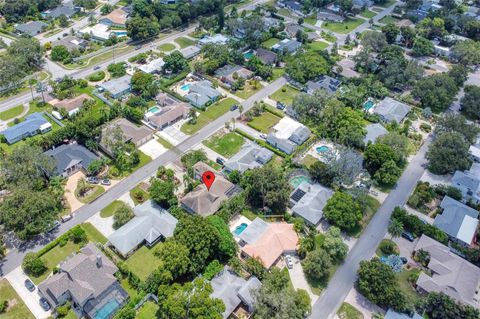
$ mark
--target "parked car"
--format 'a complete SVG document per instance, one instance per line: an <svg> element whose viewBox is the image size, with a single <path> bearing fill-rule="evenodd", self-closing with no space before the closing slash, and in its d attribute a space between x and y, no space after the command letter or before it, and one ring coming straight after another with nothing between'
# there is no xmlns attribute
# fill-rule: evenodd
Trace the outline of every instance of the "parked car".
<svg viewBox="0 0 480 319"><path fill-rule="evenodd" d="M225 160L223 158L219 157L216 158L216 163L220 164L220 165L224 166L225 162Z"/></svg>
<svg viewBox="0 0 480 319"><path fill-rule="evenodd" d="M286 264L287 268L292 269L293 267L293 258L289 255L287 255L285 261L286 259Z"/></svg>
<svg viewBox="0 0 480 319"><path fill-rule="evenodd" d="M400 258L403 264L406 264L408 261L406 257L402 257Z"/></svg>
<svg viewBox="0 0 480 319"><path fill-rule="evenodd" d="M87 182L93 184L97 184L99 183L99 179L97 177L91 176L89 177L87 177Z"/></svg>
<svg viewBox="0 0 480 319"><path fill-rule="evenodd" d="M111 185L111 181L108 179L106 178L101 180L101 184L104 185L108 186Z"/></svg>
<svg viewBox="0 0 480 319"><path fill-rule="evenodd" d="M135 47L135 50L138 50L142 48L142 47L143 46L139 45Z"/></svg>
<svg viewBox="0 0 480 319"><path fill-rule="evenodd" d="M237 105L239 104L235 104L230 107L230 111L236 111L234 110L238 109L239 106Z"/></svg>
<svg viewBox="0 0 480 319"><path fill-rule="evenodd" d="M55 230L59 227L61 223L57 220L56 219L48 230L47 232L51 232Z"/></svg>
<svg viewBox="0 0 480 319"><path fill-rule="evenodd" d="M285 109L285 105L283 103L279 102L276 103L276 108L280 110L284 110Z"/></svg>
<svg viewBox="0 0 480 319"><path fill-rule="evenodd" d="M62 222L66 222L74 217L72 216L74 215L69 214L68 215L62 216L61 219Z"/></svg>
<svg viewBox="0 0 480 319"><path fill-rule="evenodd" d="M26 279L24 283L26 288L31 292L35 291L36 288L32 281L30 279Z"/></svg>
<svg viewBox="0 0 480 319"><path fill-rule="evenodd" d="M99 67L98 65L94 67L93 70L99 70L100 69L100 65Z"/></svg>
<svg viewBox="0 0 480 319"><path fill-rule="evenodd" d="M51 307L47 300L43 297L41 297L39 301L40 306L44 309L42 310L49 311Z"/></svg>
<svg viewBox="0 0 480 319"><path fill-rule="evenodd" d="M267 139L267 135L263 133L259 135L261 137L259 138L266 139Z"/></svg>
<svg viewBox="0 0 480 319"><path fill-rule="evenodd" d="M413 242L415 238L410 232L404 232L406 231L402 232L401 236L406 239L412 242Z"/></svg>

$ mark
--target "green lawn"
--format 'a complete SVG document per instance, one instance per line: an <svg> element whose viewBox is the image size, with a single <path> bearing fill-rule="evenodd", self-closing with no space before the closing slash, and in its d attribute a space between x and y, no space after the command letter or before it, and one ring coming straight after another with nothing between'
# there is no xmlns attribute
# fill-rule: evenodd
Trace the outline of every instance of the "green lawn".
<svg viewBox="0 0 480 319"><path fill-rule="evenodd" d="M83 197L77 196L77 192L75 190L75 194L78 200L83 203L87 204L91 202L97 198L102 194L106 191L105 190L102 186L98 185L94 185L93 188L93 190L88 193L88 195Z"/></svg>
<svg viewBox="0 0 480 319"><path fill-rule="evenodd" d="M157 304L151 301L147 301L137 312L135 319L147 319L156 318L156 312L158 311L159 307Z"/></svg>
<svg viewBox="0 0 480 319"><path fill-rule="evenodd" d="M365 22L365 20L356 18L347 18L344 22L338 23L330 22L326 22L321 26L325 28L325 29L336 33L345 34L349 33L360 25Z"/></svg>
<svg viewBox="0 0 480 319"><path fill-rule="evenodd" d="M143 189L138 186L137 186L131 190L130 191L130 196L132 199L135 205L137 205L144 202L149 199L149 194L143 190ZM135 192L139 192L142 193L143 197L143 200L141 201L137 199L134 195Z"/></svg>
<svg viewBox="0 0 480 319"><path fill-rule="evenodd" d="M317 51L322 51L327 48L329 44L325 42L321 41L314 41L316 42L309 43L307 46L308 50Z"/></svg>
<svg viewBox="0 0 480 319"><path fill-rule="evenodd" d="M5 121L12 119L18 116L22 113L24 109L23 105L18 105L14 107L2 112L0 112L0 120Z"/></svg>
<svg viewBox="0 0 480 319"><path fill-rule="evenodd" d="M137 250L133 255L128 258L125 262L129 270L130 270L139 277L142 281L146 279L150 274L160 266L161 262L158 258L153 255L153 250L143 246Z"/></svg>
<svg viewBox="0 0 480 319"><path fill-rule="evenodd" d="M409 270L404 270L401 272L396 274L399 284L399 288L403 291L407 298L407 302L411 305L415 304L419 301L421 301L421 296L418 294L413 285L417 280L421 270L417 268L414 268Z"/></svg>
<svg viewBox="0 0 480 319"><path fill-rule="evenodd" d="M158 46L158 48L159 50L167 52L170 51L174 50L176 48L174 44L170 43L165 43Z"/></svg>
<svg viewBox="0 0 480 319"><path fill-rule="evenodd" d="M384 256L384 254L381 250L380 248L383 244L392 242L396 248L395 251L396 251L398 256L399 252L399 248L397 244L391 240L389 239L383 239L380 243L376 250L376 255L380 257Z"/></svg>
<svg viewBox="0 0 480 319"><path fill-rule="evenodd" d="M317 159L311 155L308 154L303 158L302 163L304 165L308 168L314 163L318 161L318 159Z"/></svg>
<svg viewBox="0 0 480 319"><path fill-rule="evenodd" d="M98 243L104 244L107 242L107 238L96 229L91 223L87 222L86 222L81 225L81 226L85 231L89 240L95 243L100 242Z"/></svg>
<svg viewBox="0 0 480 319"><path fill-rule="evenodd" d="M283 68L273 68L272 77L271 81L273 82L274 81L284 75L285 71L285 69Z"/></svg>
<svg viewBox="0 0 480 319"><path fill-rule="evenodd" d="M138 291L130 285L127 278L125 278L120 280L120 284L125 291L127 292L130 297L131 298L132 298L138 295Z"/></svg>
<svg viewBox="0 0 480 319"><path fill-rule="evenodd" d="M315 15L308 17L304 19L305 23L309 24L314 26L317 22L318 21Z"/></svg>
<svg viewBox="0 0 480 319"><path fill-rule="evenodd" d="M252 85L250 81L247 81L244 86L244 88L233 93L237 96L243 99L247 99L251 96L256 93L263 88L262 84L258 82L256 86Z"/></svg>
<svg viewBox="0 0 480 319"><path fill-rule="evenodd" d="M362 313L350 304L343 302L341 307L340 308L337 312L338 317L341 319L363 319L364 317Z"/></svg>
<svg viewBox="0 0 480 319"><path fill-rule="evenodd" d="M328 32L326 32L322 31L321 33L321 37L327 41L332 43L337 41L337 39L332 33Z"/></svg>
<svg viewBox="0 0 480 319"><path fill-rule="evenodd" d="M267 40L262 43L262 46L267 48L270 49L271 47L281 41L279 40L281 39L275 38L271 38Z"/></svg>
<svg viewBox="0 0 480 319"><path fill-rule="evenodd" d="M100 215L102 218L106 218L112 216L114 212L117 208L123 204L123 202L119 200L114 200L116 201L111 202L108 206L101 210Z"/></svg>
<svg viewBox="0 0 480 319"><path fill-rule="evenodd" d="M241 136L233 132L225 134L218 134L213 136L207 140L202 143L219 154L225 157L229 158L238 152L241 148L244 143L244 138Z"/></svg>
<svg viewBox="0 0 480 319"><path fill-rule="evenodd" d="M188 38L182 37L178 38L177 37L174 41L178 44L179 44L182 49L186 47L191 46L197 43L195 41Z"/></svg>
<svg viewBox="0 0 480 319"><path fill-rule="evenodd" d="M135 166L128 170L121 172L121 176L125 177L152 161L152 158L139 150L136 151L139 153L139 163Z"/></svg>
<svg viewBox="0 0 480 319"><path fill-rule="evenodd" d="M374 12L367 9L366 9L359 13L360 17L361 16L368 19L375 17L378 14Z"/></svg>
<svg viewBox="0 0 480 319"><path fill-rule="evenodd" d="M0 280L0 300L6 300L9 302L9 306L6 312L0 314L0 318L5 319L32 319L36 318L33 315L13 288L8 281L4 278L4 279Z"/></svg>
<svg viewBox="0 0 480 319"><path fill-rule="evenodd" d="M271 128L280 121L281 118L269 112L263 112L260 116L256 117L255 117L249 122L248 123L249 126L263 133L269 133Z"/></svg>
<svg viewBox="0 0 480 319"><path fill-rule="evenodd" d="M171 143L164 139L160 137L156 137L156 141L160 144L167 149L169 149L173 148L173 145Z"/></svg>
<svg viewBox="0 0 480 319"><path fill-rule="evenodd" d="M399 20L389 15L388 15L384 17L377 22L379 22L384 24L395 23Z"/></svg>
<svg viewBox="0 0 480 319"><path fill-rule="evenodd" d="M195 133L202 128L228 111L229 111L230 107L238 102L232 98L226 98L209 106L206 111L200 111L200 115L199 115L195 124L186 123L181 127L181 131L186 134L190 135Z"/></svg>
<svg viewBox="0 0 480 319"><path fill-rule="evenodd" d="M290 105L293 101L294 96L301 92L300 91L293 87L288 85L284 85L284 86L275 92L271 95L271 99L282 103L285 105Z"/></svg>

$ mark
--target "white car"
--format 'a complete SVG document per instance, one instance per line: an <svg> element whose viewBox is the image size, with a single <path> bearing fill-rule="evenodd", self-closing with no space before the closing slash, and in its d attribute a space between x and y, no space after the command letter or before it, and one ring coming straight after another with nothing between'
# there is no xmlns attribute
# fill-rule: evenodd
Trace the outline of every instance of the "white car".
<svg viewBox="0 0 480 319"><path fill-rule="evenodd" d="M293 258L289 255L287 255L285 259L287 267L287 268L292 269L293 267Z"/></svg>

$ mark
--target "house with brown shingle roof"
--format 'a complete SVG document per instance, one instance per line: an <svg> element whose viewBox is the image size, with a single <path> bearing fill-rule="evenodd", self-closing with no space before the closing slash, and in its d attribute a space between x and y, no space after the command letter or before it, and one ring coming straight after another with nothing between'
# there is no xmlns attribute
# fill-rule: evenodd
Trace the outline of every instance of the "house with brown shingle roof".
<svg viewBox="0 0 480 319"><path fill-rule="evenodd" d="M150 125L158 130L161 130L177 122L182 119L187 119L190 109L189 104L182 102L176 102L176 101L172 104L168 105L160 107L160 106L155 107L146 112L144 118Z"/></svg>
<svg viewBox="0 0 480 319"><path fill-rule="evenodd" d="M67 112L69 116L71 116L75 114L79 111L86 101L93 100L90 96L84 93L82 94L77 96L69 99L65 99L61 100L55 99L48 103L52 104L55 109L59 110L63 109Z"/></svg>
<svg viewBox="0 0 480 319"><path fill-rule="evenodd" d="M100 145L101 149L111 156L112 154L111 146L114 133L115 130L120 130L123 136L122 138L125 143L133 143L137 148L141 146L153 138L153 131L147 127L143 125L137 125L123 118L120 118L109 123L102 129Z"/></svg>
<svg viewBox="0 0 480 319"><path fill-rule="evenodd" d="M105 16L99 19L99 23L110 26L121 27L125 27L128 15L122 8L119 8L114 10Z"/></svg>

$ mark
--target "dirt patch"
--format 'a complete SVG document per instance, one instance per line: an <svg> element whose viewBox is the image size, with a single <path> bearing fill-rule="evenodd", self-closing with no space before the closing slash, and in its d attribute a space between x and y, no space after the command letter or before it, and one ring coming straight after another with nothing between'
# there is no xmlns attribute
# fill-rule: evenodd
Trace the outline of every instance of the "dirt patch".
<svg viewBox="0 0 480 319"><path fill-rule="evenodd" d="M79 171L68 178L65 186L65 197L70 207L71 211L72 212L73 212L82 207L84 204L77 199L75 195L75 191L77 187L78 182L81 178L85 178L85 174L83 172Z"/></svg>

